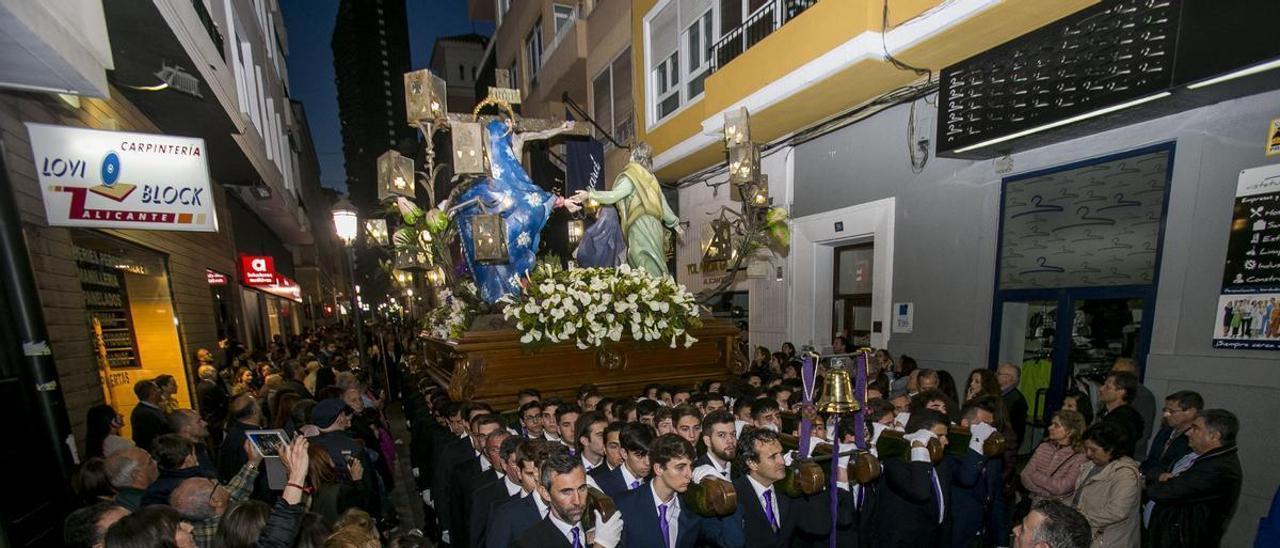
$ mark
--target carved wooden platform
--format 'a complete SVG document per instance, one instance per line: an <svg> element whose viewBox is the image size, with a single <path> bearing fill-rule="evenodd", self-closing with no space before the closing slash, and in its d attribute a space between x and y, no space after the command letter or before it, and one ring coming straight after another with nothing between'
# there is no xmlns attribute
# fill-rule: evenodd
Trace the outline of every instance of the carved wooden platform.
<svg viewBox="0 0 1280 548"><path fill-rule="evenodd" d="M588 383L596 384L606 397L638 395L646 384L658 382L666 384L691 385L709 379L723 378L732 373L734 343L739 330L727 321L704 318L704 326L692 332L699 341L689 348L672 348L662 343L638 343L626 337L620 343L611 343L609 348L625 355L626 365L615 371L598 366L596 349L581 350L569 342L528 349L519 342L520 333L514 329L473 329L454 342L427 338L423 341L431 375L448 389L452 398L485 401L500 411L515 408L517 391L530 387L540 390L544 398L557 397L568 400L574 399L578 386Z"/></svg>

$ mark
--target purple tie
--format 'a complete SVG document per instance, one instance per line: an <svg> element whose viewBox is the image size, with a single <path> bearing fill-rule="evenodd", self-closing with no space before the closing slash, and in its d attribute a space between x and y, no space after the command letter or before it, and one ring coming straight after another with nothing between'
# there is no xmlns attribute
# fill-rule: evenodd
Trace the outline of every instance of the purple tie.
<svg viewBox="0 0 1280 548"><path fill-rule="evenodd" d="M659 525L664 545L669 548L670 544L669 535L669 525L666 517L667 505L661 503L658 507L659 515Z"/></svg>
<svg viewBox="0 0 1280 548"><path fill-rule="evenodd" d="M771 490L766 490L763 492L764 502L764 510L772 530L776 532L779 527L773 508L772 501L772 494Z"/></svg>
<svg viewBox="0 0 1280 548"><path fill-rule="evenodd" d="M634 480L636 481L631 482L629 489L635 489L640 486L641 482L638 480Z"/></svg>
<svg viewBox="0 0 1280 548"><path fill-rule="evenodd" d="M572 540L572 548L583 548L579 536L579 528L574 526L571 530Z"/></svg>
<svg viewBox="0 0 1280 548"><path fill-rule="evenodd" d="M938 511L938 523L942 523L944 516L944 502L939 480L934 469L930 469L930 473L931 481Z"/></svg>

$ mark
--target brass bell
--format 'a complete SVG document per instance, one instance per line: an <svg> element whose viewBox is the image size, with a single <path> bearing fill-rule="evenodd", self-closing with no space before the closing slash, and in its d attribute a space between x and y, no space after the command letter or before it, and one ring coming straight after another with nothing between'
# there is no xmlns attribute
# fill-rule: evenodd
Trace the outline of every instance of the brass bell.
<svg viewBox="0 0 1280 548"><path fill-rule="evenodd" d="M816 404L818 412L833 413L851 413L856 412L861 408L854 395L851 376L846 369L833 369L827 372L823 393Z"/></svg>

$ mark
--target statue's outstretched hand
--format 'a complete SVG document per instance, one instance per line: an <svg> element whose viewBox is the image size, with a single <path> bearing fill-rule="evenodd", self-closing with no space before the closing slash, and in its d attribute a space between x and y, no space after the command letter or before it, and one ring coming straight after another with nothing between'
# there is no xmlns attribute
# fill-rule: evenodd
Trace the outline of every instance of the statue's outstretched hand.
<svg viewBox="0 0 1280 548"><path fill-rule="evenodd" d="M673 229L678 236L683 237L683 236L685 232L683 228L682 224L678 223L673 227Z"/></svg>
<svg viewBox="0 0 1280 548"><path fill-rule="evenodd" d="M571 201L579 205L586 201L589 197L589 193L584 190L578 190L570 197L565 201Z"/></svg>
<svg viewBox="0 0 1280 548"><path fill-rule="evenodd" d="M575 213L581 210L582 206L576 201L575 202L572 198L568 199L563 199L563 206L571 213Z"/></svg>

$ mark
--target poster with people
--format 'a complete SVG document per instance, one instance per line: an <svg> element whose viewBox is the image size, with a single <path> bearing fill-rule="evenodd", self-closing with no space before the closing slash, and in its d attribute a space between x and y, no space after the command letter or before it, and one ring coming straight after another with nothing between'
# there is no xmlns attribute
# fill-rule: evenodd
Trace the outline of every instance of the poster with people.
<svg viewBox="0 0 1280 548"><path fill-rule="evenodd" d="M1280 165L1270 165L1241 171L1238 182L1213 341L1214 348L1280 350Z"/></svg>

